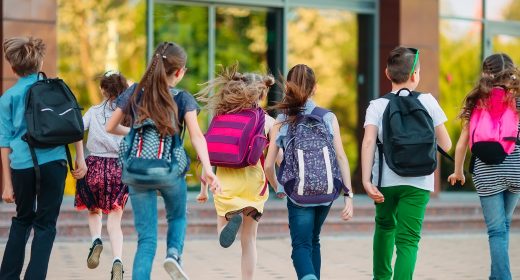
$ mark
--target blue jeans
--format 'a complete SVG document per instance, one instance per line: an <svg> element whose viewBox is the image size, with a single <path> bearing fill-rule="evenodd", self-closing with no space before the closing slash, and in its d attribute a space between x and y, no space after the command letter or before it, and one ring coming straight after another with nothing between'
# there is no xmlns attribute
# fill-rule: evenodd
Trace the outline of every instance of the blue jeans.
<svg viewBox="0 0 520 280"><path fill-rule="evenodd" d="M289 225L291 238L292 252L291 257L299 280L314 280L320 278L321 261L320 244L320 234L322 226L329 212L331 206L325 206L303 207L296 205L287 198L287 202L289 221Z"/></svg>
<svg viewBox="0 0 520 280"><path fill-rule="evenodd" d="M491 274L489 278L491 280L511 280L512 278L510 270L509 253L508 254L509 242L509 232L512 216L517 204L520 195L506 191L502 192L491 196L480 197L481 204L488 232L491 261Z"/></svg>
<svg viewBox="0 0 520 280"><path fill-rule="evenodd" d="M135 280L143 280L150 279L151 270L157 246L158 217L157 210L157 195L156 191L159 191L164 200L167 221L168 225L167 234L167 255L175 255L179 257L182 255L187 224L186 206L187 196L187 189L185 179L180 179L172 186L154 189L143 189L130 187L129 191L134 217L135 226L138 236L138 244L131 277Z"/></svg>

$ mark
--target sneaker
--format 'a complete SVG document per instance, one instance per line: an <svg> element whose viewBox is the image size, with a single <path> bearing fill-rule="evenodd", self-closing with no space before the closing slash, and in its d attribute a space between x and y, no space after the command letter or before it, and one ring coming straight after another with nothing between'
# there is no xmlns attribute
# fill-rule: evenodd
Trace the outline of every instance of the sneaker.
<svg viewBox="0 0 520 280"><path fill-rule="evenodd" d="M122 262L118 259L116 259L113 263L111 274L111 280L122 280L123 278L124 271Z"/></svg>
<svg viewBox="0 0 520 280"><path fill-rule="evenodd" d="M223 229L220 234L219 239L220 245L225 248L227 248L231 246L235 240L239 229L242 223L242 219L241 215L236 215L231 218L227 224Z"/></svg>
<svg viewBox="0 0 520 280"><path fill-rule="evenodd" d="M167 257L164 262L163 265L166 271L171 278L171 279L178 280L189 280L188 276L186 274L183 270L180 264L180 260L179 257L175 256L167 256Z"/></svg>
<svg viewBox="0 0 520 280"><path fill-rule="evenodd" d="M97 267L98 267L99 263L100 255L103 249L103 245L101 240L97 237L92 244L87 260L87 264L88 268L93 269Z"/></svg>

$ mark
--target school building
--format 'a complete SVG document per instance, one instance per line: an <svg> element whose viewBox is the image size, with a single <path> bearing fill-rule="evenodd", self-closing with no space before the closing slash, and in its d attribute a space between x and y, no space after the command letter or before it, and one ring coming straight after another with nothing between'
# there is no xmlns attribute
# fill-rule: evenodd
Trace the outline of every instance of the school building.
<svg viewBox="0 0 520 280"><path fill-rule="evenodd" d="M450 120L454 120L461 100L477 80L481 59L494 52L506 51L520 64L520 0L210 0L109 0L91 1L69 0L3 0L1 6L0 37L4 39L12 36L31 35L43 38L48 46L44 69L50 76L68 77L67 81L86 104L96 101L96 88L88 85L94 74L108 68L117 68L135 80L143 72L145 61L157 43L164 41L174 41L185 47L188 53L188 74L183 86L194 92L199 84L214 76L220 63L226 65L239 61L242 71L269 71L276 75L286 72L293 64L304 63L314 68L318 76L317 103L335 110L342 127L347 154L358 177L360 173L358 164L365 109L370 100L388 91L391 86L384 74L386 54L398 44L420 49L421 77L420 91L430 92L438 97ZM16 81L6 62L2 60L1 80L2 92ZM101 44L104 60L100 63L98 53L83 51L82 46ZM454 121L447 124L454 141L461 126ZM280 98L280 92L273 90L269 98L270 102Z"/></svg>

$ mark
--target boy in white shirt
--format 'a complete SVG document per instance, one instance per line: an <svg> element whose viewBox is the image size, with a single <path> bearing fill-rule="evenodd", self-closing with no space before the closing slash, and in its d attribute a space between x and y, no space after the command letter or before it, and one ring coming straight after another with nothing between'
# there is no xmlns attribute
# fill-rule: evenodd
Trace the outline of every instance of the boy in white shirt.
<svg viewBox="0 0 520 280"><path fill-rule="evenodd" d="M376 148L377 140L383 142L383 116L391 98L400 98L399 96L389 98L379 98L371 101L366 113L365 130L362 146L362 182L367 193L376 203L375 231L373 245L373 269L374 279L392 279L392 267L391 263L395 246L397 250L394 278L401 280L412 279L416 260L422 224L430 192L434 190L434 177L433 173L423 176L400 176L389 167L385 158L381 159ZM394 94L403 89L400 94L406 96L417 87L420 80L419 50L410 48L398 47L391 51L387 60L386 76L392 83L392 93ZM451 149L451 141L444 125L447 118L434 97L430 94L419 94L417 98L433 121L434 132L437 143L442 149L447 150ZM380 159L383 163L381 175L379 164Z"/></svg>

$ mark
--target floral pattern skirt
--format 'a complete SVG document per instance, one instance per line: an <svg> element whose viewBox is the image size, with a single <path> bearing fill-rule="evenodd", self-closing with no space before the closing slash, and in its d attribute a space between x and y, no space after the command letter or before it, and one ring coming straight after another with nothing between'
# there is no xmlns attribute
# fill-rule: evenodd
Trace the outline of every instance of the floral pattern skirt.
<svg viewBox="0 0 520 280"><path fill-rule="evenodd" d="M79 191L79 186L77 187L74 204L77 210L89 209L91 211L101 210L105 215L114 210L123 209L128 199L128 187L121 182L122 171L118 163L118 159L93 156L89 156L86 160L88 170L85 179L85 185L83 189ZM84 201L85 197L90 197L92 201ZM84 194L88 192L88 196Z"/></svg>

